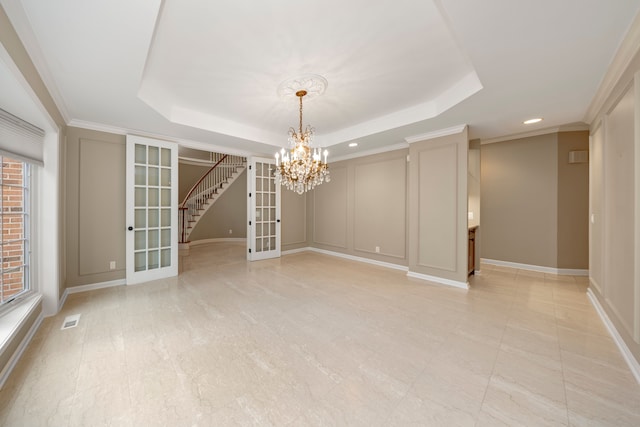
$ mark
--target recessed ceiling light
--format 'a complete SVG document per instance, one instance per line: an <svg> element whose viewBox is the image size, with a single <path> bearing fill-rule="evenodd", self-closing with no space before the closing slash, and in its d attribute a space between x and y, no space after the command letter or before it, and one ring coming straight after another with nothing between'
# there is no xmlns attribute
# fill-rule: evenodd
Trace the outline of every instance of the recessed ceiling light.
<svg viewBox="0 0 640 427"><path fill-rule="evenodd" d="M523 122L525 124L532 124L537 123L543 120L542 118L531 118L533 119L529 119Z"/></svg>
<svg viewBox="0 0 640 427"><path fill-rule="evenodd" d="M357 147L358 145L358 143L354 142L350 143L347 145L350 147Z"/></svg>

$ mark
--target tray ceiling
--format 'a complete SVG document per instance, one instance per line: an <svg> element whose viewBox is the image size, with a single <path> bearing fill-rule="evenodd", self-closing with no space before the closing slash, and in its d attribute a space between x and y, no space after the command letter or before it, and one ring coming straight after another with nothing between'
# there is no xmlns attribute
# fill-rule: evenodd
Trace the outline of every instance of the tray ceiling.
<svg viewBox="0 0 640 427"><path fill-rule="evenodd" d="M468 123L471 137L486 139L581 122L613 57L639 9L640 1L611 2L602 0L540 1L485 0L309 1L280 0L269 2L218 0L164 0L89 2L78 0L0 0L69 123L73 125L155 135L198 146L238 153L270 154L285 144L288 127L297 125L297 100L278 96L277 89L281 81L311 73L323 76L329 82L324 94L304 104L304 122L315 126L317 144L330 147L331 157L354 153L346 144L356 141L360 151L381 150L403 144L407 137ZM534 116L544 116L543 123L525 128L521 121Z"/></svg>

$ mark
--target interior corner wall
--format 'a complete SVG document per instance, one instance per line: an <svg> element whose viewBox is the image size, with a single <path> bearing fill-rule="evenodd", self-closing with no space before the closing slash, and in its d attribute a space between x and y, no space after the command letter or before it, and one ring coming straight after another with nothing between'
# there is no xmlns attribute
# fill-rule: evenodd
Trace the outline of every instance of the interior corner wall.
<svg viewBox="0 0 640 427"><path fill-rule="evenodd" d="M125 231L126 145L125 136L91 130L69 127L67 133L65 190L66 196L66 273L67 287L105 282L125 278ZM116 261L117 270L110 270L110 261Z"/></svg>
<svg viewBox="0 0 640 427"><path fill-rule="evenodd" d="M557 133L553 133L514 140L482 145L481 150L481 198L482 238L480 250L482 258L486 259L551 268L558 268L557 257L557 214L558 198Z"/></svg>
<svg viewBox="0 0 640 427"><path fill-rule="evenodd" d="M588 223L589 199L589 162L579 163L569 163L569 152L574 151L589 151L589 131L582 131L562 132L558 133L558 186L557 227L557 266L562 269L570 269L587 270L589 266L588 241L589 230Z"/></svg>
<svg viewBox="0 0 640 427"><path fill-rule="evenodd" d="M467 283L468 221L468 188L467 184L468 162L468 135L466 127L462 132L413 143L410 147L410 174L409 237L410 241L409 254L409 271L413 273L441 278L463 284Z"/></svg>
<svg viewBox="0 0 640 427"><path fill-rule="evenodd" d="M316 248L403 266L408 266L408 242L407 235L408 213L408 179L407 148L394 151L331 163L330 167L331 181L317 187L306 195L307 227L309 245ZM298 212L304 202L299 201Z"/></svg>
<svg viewBox="0 0 640 427"><path fill-rule="evenodd" d="M209 210L205 212L190 236L191 241L228 238L246 238L247 224L247 199L246 195L247 181L247 174L245 169L225 191ZM179 162L179 202L181 202L194 184L209 170L210 166L195 165Z"/></svg>

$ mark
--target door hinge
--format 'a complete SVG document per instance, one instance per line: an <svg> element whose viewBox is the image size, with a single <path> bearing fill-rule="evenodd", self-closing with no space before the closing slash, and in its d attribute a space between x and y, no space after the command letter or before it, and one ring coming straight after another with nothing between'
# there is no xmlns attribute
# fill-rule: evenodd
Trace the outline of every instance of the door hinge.
<svg viewBox="0 0 640 427"><path fill-rule="evenodd" d="M252 252L250 248L249 247L248 251L250 254Z"/></svg>
<svg viewBox="0 0 640 427"><path fill-rule="evenodd" d="M250 166L249 164L249 170L253 169L252 168L251 164Z"/></svg>
<svg viewBox="0 0 640 427"><path fill-rule="evenodd" d="M253 225L252 224L252 221L249 221L249 226Z"/></svg>
<svg viewBox="0 0 640 427"><path fill-rule="evenodd" d="M249 196L250 197L252 197L252 193L250 191Z"/></svg>

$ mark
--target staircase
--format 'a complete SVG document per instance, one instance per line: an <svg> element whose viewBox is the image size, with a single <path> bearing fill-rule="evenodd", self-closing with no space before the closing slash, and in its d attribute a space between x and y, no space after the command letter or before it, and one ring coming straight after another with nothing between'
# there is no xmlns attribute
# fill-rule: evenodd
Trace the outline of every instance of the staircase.
<svg viewBox="0 0 640 427"><path fill-rule="evenodd" d="M199 180L190 190L181 204L179 208L179 228L180 232L179 239L179 244L188 244L190 234L207 211L219 198L225 191L246 168L246 158L238 156L233 156L222 154L216 154L214 158L216 162Z"/></svg>

